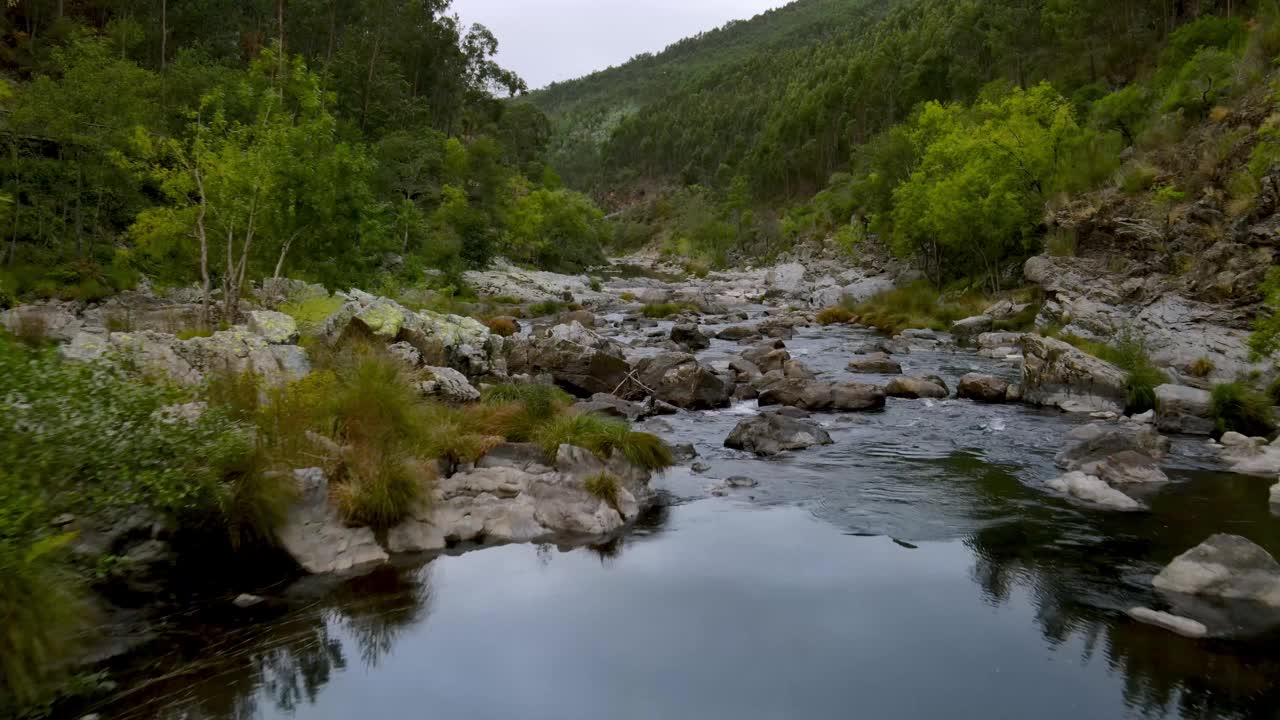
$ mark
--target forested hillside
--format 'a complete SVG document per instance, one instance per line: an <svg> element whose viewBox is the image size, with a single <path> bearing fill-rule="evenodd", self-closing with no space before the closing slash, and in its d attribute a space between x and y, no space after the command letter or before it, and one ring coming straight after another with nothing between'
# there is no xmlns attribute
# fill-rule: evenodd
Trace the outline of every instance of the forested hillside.
<svg viewBox="0 0 1280 720"><path fill-rule="evenodd" d="M598 257L602 216L585 197L563 190L542 157L550 129L544 115L526 103L499 101L524 89L523 81L493 61L498 41L482 26L464 27L450 12L449 1L215 0L23 0L8 3L0 18L0 239L0 305L33 296L90 300L134 284L141 274L163 284L205 283L232 298L250 281L282 274L338 285L393 277L419 282L428 268L456 271L485 264L496 252L548 267L574 267Z"/></svg>
<svg viewBox="0 0 1280 720"><path fill-rule="evenodd" d="M735 255L769 254L804 236L835 234L848 248L873 234L940 283L958 277L984 277L994 286L1005 261L1040 251L1047 230L1041 223L1050 200L1121 186L1154 215L1213 187L1245 205L1269 165L1267 135L1240 126L1233 107L1267 86L1280 44L1276 2L1225 0L993 0L986 2L943 0L800 0L785 8L675 45L663 53L533 95L556 125L556 159L573 185L604 198L627 198L628 189L659 186L675 190L623 216L614 242L628 248L660 237L669 251L717 264ZM1176 177L1180 170L1156 159L1205 123L1220 123L1223 143L1244 145L1219 152L1213 182ZM1261 159L1242 167L1254 149Z"/></svg>

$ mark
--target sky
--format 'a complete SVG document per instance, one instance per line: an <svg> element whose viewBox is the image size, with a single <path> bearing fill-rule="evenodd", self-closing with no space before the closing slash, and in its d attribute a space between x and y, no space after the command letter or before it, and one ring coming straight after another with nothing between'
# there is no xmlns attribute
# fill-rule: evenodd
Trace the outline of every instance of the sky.
<svg viewBox="0 0 1280 720"><path fill-rule="evenodd" d="M619 65L641 52L655 52L684 37L717 27L732 19L747 19L765 10L787 4L785 0L539 0L454 0L453 9L466 24L480 23L488 27L499 41L498 63L520 74L532 90L556 81L572 79L612 65Z"/></svg>

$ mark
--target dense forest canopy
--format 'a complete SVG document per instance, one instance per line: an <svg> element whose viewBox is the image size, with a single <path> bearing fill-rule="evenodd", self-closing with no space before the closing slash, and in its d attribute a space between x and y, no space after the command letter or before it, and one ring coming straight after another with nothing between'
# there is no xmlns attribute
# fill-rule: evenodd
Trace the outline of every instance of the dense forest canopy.
<svg viewBox="0 0 1280 720"><path fill-rule="evenodd" d="M624 213L614 235L618 247L632 247L660 238L670 252L718 265L733 256L769 254L806 235L833 234L847 246L875 234L939 283L958 277L983 276L994 286L1006 261L1040 251L1044 231L1039 222L1050 198L1098 189L1120 174L1134 175L1143 152L1170 145L1216 111L1266 83L1276 58L1280 6L1273 0L799 0L791 5L675 44L663 52L531 94L555 126L551 157L568 184L618 207L628 207L647 190L662 189L661 199ZM1234 193L1246 195L1268 166L1262 160L1251 166L1253 178L1233 178ZM1201 188L1150 187L1141 191L1165 191L1157 206Z"/></svg>
<svg viewBox="0 0 1280 720"><path fill-rule="evenodd" d="M575 267L598 258L602 216L586 198L563 189L543 157L551 129L545 116L529 104L501 99L524 91L524 82L494 61L498 41L482 26L463 27L446 0L16 0L0 15L0 111L0 202L0 303L34 295L91 299L132 284L141 272L162 283L207 281L231 299L246 282L283 273L338 285L394 274L414 282L430 267L450 272L486 264L495 254L552 267Z"/></svg>

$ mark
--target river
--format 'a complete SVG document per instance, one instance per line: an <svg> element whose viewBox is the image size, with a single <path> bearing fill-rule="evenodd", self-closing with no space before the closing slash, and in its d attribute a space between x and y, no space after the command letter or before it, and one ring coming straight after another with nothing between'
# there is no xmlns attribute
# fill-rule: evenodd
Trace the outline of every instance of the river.
<svg viewBox="0 0 1280 720"><path fill-rule="evenodd" d="M1174 482L1141 496L1152 512L1124 515L1081 508L1047 493L1041 485L1056 474L1051 459L1078 418L1019 406L893 399L882 413L819 416L836 443L764 461L722 448L723 438L754 406L665 417L657 428L672 442L692 442L710 469L698 475L684 465L655 480L663 501L624 536L599 547L510 546L405 561L336 585L302 582L280 593L286 607L248 623L241 615L198 611L175 623L178 631L125 668L126 681L103 717L136 719L563 718L1280 718L1280 658L1274 636L1194 641L1132 621L1123 612L1134 605L1161 606L1149 580L1169 560L1217 531L1243 535L1280 555L1280 522L1268 513L1268 480L1222 473L1199 438L1178 437L1165 468ZM858 328L802 328L787 349L827 378L881 380L844 371L849 355L872 334ZM951 385L967 371L1017 375L1014 365L965 353L916 351L901 358L908 374L940 373ZM717 480L748 475L760 484L713 498L707 491ZM701 360L725 359L739 346L716 340Z"/></svg>

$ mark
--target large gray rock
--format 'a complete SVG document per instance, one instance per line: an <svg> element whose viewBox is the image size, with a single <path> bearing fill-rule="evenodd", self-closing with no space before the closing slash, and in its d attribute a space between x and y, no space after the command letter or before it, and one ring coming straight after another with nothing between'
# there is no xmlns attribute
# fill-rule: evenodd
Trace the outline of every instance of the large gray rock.
<svg viewBox="0 0 1280 720"><path fill-rule="evenodd" d="M829 383L799 378L779 378L761 386L757 399L761 407L779 405L811 411L861 411L882 408L885 404L885 392L873 385L854 383Z"/></svg>
<svg viewBox="0 0 1280 720"><path fill-rule="evenodd" d="M635 373L638 382L629 383L626 397L631 398L648 395L681 408L690 409L711 409L724 407L730 404L733 388L731 384L726 382L709 367L697 361L695 357L686 353L664 353L641 360L637 365Z"/></svg>
<svg viewBox="0 0 1280 720"><path fill-rule="evenodd" d="M1204 637L1208 632L1207 627L1202 623L1193 619L1142 607L1136 607L1126 611L1130 617L1140 622L1165 629L1188 638L1196 639Z"/></svg>
<svg viewBox="0 0 1280 720"><path fill-rule="evenodd" d="M1102 479L1079 471L1074 471L1048 482L1048 487L1083 502L1108 509L1127 511L1141 510L1143 506L1135 500L1115 489Z"/></svg>
<svg viewBox="0 0 1280 720"><path fill-rule="evenodd" d="M322 470L313 468L294 472L301 494L301 500L291 508L284 524L278 531L278 539L282 548L306 571L315 574L346 572L364 566L385 562L389 556L378 543L370 528L350 528L345 525L335 507L329 502L328 481Z"/></svg>
<svg viewBox="0 0 1280 720"><path fill-rule="evenodd" d="M1127 400L1127 374L1116 366L1087 354L1060 340L1028 334L1021 340L1024 359L1021 387L1024 402L1034 405L1056 407L1069 412L1096 412L1107 411L1119 414L1124 411Z"/></svg>
<svg viewBox="0 0 1280 720"><path fill-rule="evenodd" d="M716 335L717 339L737 342L748 339L760 337L760 332L752 327L744 326L731 326L719 331Z"/></svg>
<svg viewBox="0 0 1280 720"><path fill-rule="evenodd" d="M1149 425L1097 422L1075 428L1066 435L1064 447L1055 457L1056 464L1065 470L1089 469L1090 464L1102 461L1113 455L1127 451L1132 451L1156 460L1162 459L1169 449L1169 441Z"/></svg>
<svg viewBox="0 0 1280 720"><path fill-rule="evenodd" d="M968 342L992 330L994 321L990 316L980 315L963 319L953 324L950 330L952 335L959 341Z"/></svg>
<svg viewBox="0 0 1280 720"><path fill-rule="evenodd" d="M946 399L949 395L949 390L939 379L914 377L898 377L890 379L885 388L885 394L890 397L913 399L929 398L934 399Z"/></svg>
<svg viewBox="0 0 1280 720"><path fill-rule="evenodd" d="M993 376L974 373L970 373L962 377L959 382L957 396L963 399L970 399L980 403L997 404L1006 402L1009 383Z"/></svg>
<svg viewBox="0 0 1280 720"><path fill-rule="evenodd" d="M882 352L875 352L856 357L848 363L847 370L854 373L871 374L888 374L895 375L903 373L901 365L887 354Z"/></svg>
<svg viewBox="0 0 1280 720"><path fill-rule="evenodd" d="M544 337L512 344L507 359L510 372L549 373L555 382L576 395L587 396L597 393L614 393L620 391L632 369L625 357L621 346L575 323L555 327Z"/></svg>
<svg viewBox="0 0 1280 720"><path fill-rule="evenodd" d="M788 450L797 450L819 445L829 445L833 442L829 434L815 423L774 413L766 413L742 420L725 440L725 447L747 451L763 456L772 456Z"/></svg>
<svg viewBox="0 0 1280 720"><path fill-rule="evenodd" d="M473 470L437 480L430 503L414 511L411 517L388 532L388 546L394 553L436 551L454 543L480 543L485 545L608 536L636 519L652 495L648 488L649 473L630 464L617 452L607 462L580 448L561 445L553 462L548 462L536 445L505 444L494 449L477 463ZM588 480L605 474L617 482L613 497L601 497L588 490Z"/></svg>
<svg viewBox="0 0 1280 720"><path fill-rule="evenodd" d="M704 350L710 347L710 341L700 330L696 324L691 323L675 324L670 332L670 340L684 347L690 351Z"/></svg>
<svg viewBox="0 0 1280 720"><path fill-rule="evenodd" d="M791 361L791 355L784 349L776 347L772 344L767 343L746 349L742 353L742 358L751 363L762 373L768 373L775 370L783 370L787 362Z"/></svg>
<svg viewBox="0 0 1280 720"><path fill-rule="evenodd" d="M473 318L437 313L426 310L414 312L387 298L374 296L357 290L352 290L342 296L348 299L343 306L325 321L321 333L332 345L353 334L374 338L390 345L401 341L408 342L421 352L428 362L441 363L472 377L490 374L505 374L506 369L501 361L503 354L503 338L492 333L489 328Z"/></svg>
<svg viewBox="0 0 1280 720"><path fill-rule="evenodd" d="M1170 592L1254 601L1270 607L1280 607L1280 564L1264 549L1243 537L1226 534L1215 534L1199 545L1177 557L1152 580L1157 589Z"/></svg>
<svg viewBox="0 0 1280 720"><path fill-rule="evenodd" d="M435 367L424 367L427 377L416 385L423 396L436 397L450 403L458 404L477 401L481 398L481 394L467 379L463 374L451 368Z"/></svg>
<svg viewBox="0 0 1280 720"><path fill-rule="evenodd" d="M1213 433L1215 425L1212 415L1212 398L1208 391L1187 386L1166 384L1156 388L1156 425L1162 431L1167 432L1200 435L1209 435Z"/></svg>
<svg viewBox="0 0 1280 720"><path fill-rule="evenodd" d="M277 385L306 376L311 368L306 350L296 345L274 345L240 326L208 336L179 340L175 336L149 331L132 333L99 331L95 332L82 331L59 349L63 356L74 361L116 360L128 359L146 372L166 376L179 384L194 385L201 383L209 373L258 374L267 384Z"/></svg>
<svg viewBox="0 0 1280 720"><path fill-rule="evenodd" d="M0 327L19 337L44 338L64 342L72 339L86 324L76 316L74 304L55 301L46 301L39 303L19 306L0 312Z"/></svg>
<svg viewBox="0 0 1280 720"><path fill-rule="evenodd" d="M464 281L480 295L488 297L509 297L527 303L533 303L551 300L562 301L568 296L578 303L594 306L607 304L615 299L612 295L591 289L589 278L521 268L504 259L498 258L483 271L469 271L464 274Z"/></svg>
<svg viewBox="0 0 1280 720"><path fill-rule="evenodd" d="M1111 485L1124 485L1158 483L1167 482L1169 478L1148 454L1132 450L1124 450L1110 455L1095 463L1087 471L1096 475Z"/></svg>
<svg viewBox="0 0 1280 720"><path fill-rule="evenodd" d="M291 316L278 312L262 310L255 310L247 313L249 331L260 336L269 343L279 345L284 345L296 343L300 337L296 321Z"/></svg>

